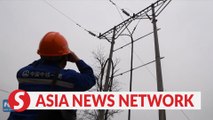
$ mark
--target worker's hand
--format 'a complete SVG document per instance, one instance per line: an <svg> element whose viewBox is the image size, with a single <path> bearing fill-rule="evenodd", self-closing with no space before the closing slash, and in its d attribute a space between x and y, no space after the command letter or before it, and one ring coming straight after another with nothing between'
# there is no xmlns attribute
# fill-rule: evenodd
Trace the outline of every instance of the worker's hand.
<svg viewBox="0 0 213 120"><path fill-rule="evenodd" d="M68 56L68 61L75 63L76 62L80 60L77 55L73 52L71 51L70 55L69 53Z"/></svg>

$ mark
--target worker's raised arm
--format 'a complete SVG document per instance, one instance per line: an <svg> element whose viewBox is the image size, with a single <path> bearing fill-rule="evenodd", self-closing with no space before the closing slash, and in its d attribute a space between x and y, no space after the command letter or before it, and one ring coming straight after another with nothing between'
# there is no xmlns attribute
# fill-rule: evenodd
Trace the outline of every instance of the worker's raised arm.
<svg viewBox="0 0 213 120"><path fill-rule="evenodd" d="M72 52L69 54L68 61L75 63L76 63L77 67L80 72L80 73L72 71L73 70L67 70L65 76L67 77L66 79L70 81L74 86L74 90L79 91L84 91L88 90L95 85L96 82L94 74L92 68L82 60L80 59L79 58L74 52Z"/></svg>

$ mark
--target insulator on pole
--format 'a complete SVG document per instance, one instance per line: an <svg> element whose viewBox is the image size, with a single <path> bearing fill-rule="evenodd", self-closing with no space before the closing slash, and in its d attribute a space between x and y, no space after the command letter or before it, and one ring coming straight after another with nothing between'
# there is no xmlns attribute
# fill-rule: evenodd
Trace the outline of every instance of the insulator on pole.
<svg viewBox="0 0 213 120"><path fill-rule="evenodd" d="M122 9L121 9L124 14L128 16L130 16L130 15L126 10Z"/></svg>

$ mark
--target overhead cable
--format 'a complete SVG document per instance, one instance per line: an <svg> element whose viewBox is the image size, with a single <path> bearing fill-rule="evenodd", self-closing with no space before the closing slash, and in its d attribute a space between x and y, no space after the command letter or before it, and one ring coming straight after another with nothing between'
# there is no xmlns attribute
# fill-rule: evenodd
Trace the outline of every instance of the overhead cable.
<svg viewBox="0 0 213 120"><path fill-rule="evenodd" d="M187 120L191 120L186 113L182 110L181 111Z"/></svg>
<svg viewBox="0 0 213 120"><path fill-rule="evenodd" d="M0 91L6 93L10 93L10 92L6 90L0 89Z"/></svg>
<svg viewBox="0 0 213 120"><path fill-rule="evenodd" d="M151 33L146 34L141 37L138 38L133 41L134 42L135 42L150 35L154 33L153 32L149 32ZM131 44L131 42L128 43L118 48L113 51L114 52L127 46ZM157 30L161 30L159 29L161 28L157 29Z"/></svg>
<svg viewBox="0 0 213 120"><path fill-rule="evenodd" d="M122 9L115 3L111 0L109 0L112 4L113 5L117 8L116 9L120 16L123 21L124 21L124 19L122 15L121 14L120 9L125 15L130 16L130 14L126 11L123 9ZM139 19L137 23L133 29L131 33L127 26L126 27L130 35L128 36L132 36L132 35L136 29L142 19ZM154 32L150 32L152 33L149 33L139 38L137 38L136 40L132 41L135 42L152 34ZM118 48L113 51L114 52L127 46L131 44L132 42L130 42ZM147 66L144 67L147 69L147 70L155 80L156 80L156 79L153 73L151 72ZM134 53L139 60L140 60L142 64L145 64L142 60L136 53L135 51ZM159 28L158 28L157 31L161 29ZM134 13L133 14L134 16Z"/></svg>
<svg viewBox="0 0 213 120"><path fill-rule="evenodd" d="M52 8L65 17L70 21L80 28L87 32L91 35L95 37L96 37L98 36L94 33L90 31L84 27L82 26L70 17L64 13L60 10L58 9L54 6L47 0L44 0L44 2Z"/></svg>
<svg viewBox="0 0 213 120"><path fill-rule="evenodd" d="M151 61L142 65L138 66L133 68L132 70L135 70L145 66L149 64L153 63L157 60L152 60L154 61ZM116 75L113 76L115 77L120 76L125 74L131 71L131 70L127 70L123 72ZM161 59L165 58L163 57L159 58Z"/></svg>

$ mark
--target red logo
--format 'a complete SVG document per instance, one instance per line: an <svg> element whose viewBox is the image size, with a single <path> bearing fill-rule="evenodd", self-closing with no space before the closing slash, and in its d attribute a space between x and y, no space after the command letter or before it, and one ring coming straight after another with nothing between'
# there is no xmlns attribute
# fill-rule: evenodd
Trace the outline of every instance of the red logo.
<svg viewBox="0 0 213 120"><path fill-rule="evenodd" d="M21 112L25 110L29 107L30 101L30 97L28 93L26 91L22 90L14 90L9 96L9 97L8 101L11 108L12 109L17 112Z"/></svg>

